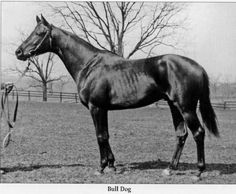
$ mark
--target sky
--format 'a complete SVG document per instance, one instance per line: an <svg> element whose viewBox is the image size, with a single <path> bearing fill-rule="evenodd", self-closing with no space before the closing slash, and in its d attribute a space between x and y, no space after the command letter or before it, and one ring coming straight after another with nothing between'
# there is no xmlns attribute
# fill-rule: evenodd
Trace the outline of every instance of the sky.
<svg viewBox="0 0 236 194"><path fill-rule="evenodd" d="M190 3L185 10L188 17L187 24L187 30L183 32L181 42L182 47L181 50L175 50L172 48L162 48L157 54L174 53L179 54L193 59L203 66L211 77L216 77L220 75L221 81L236 81L236 57L235 53L236 49L236 3ZM1 39L1 64L3 80L8 77L12 77L12 72L7 69L21 64L24 65L24 63L17 60L14 55L14 51L21 42L21 38L20 31L22 31L29 34L34 28L36 24L35 18L36 14L40 15L42 12L46 17L50 14L37 2L2 2ZM65 68L62 63L58 63L55 69L55 73L66 75L67 73ZM49 21L55 25L60 26L59 22L50 17Z"/></svg>

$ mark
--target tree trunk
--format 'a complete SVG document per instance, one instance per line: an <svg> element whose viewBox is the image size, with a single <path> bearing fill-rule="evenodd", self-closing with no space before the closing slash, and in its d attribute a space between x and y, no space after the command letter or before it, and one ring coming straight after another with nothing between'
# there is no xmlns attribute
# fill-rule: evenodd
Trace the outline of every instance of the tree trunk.
<svg viewBox="0 0 236 194"><path fill-rule="evenodd" d="M47 101L47 83L43 83L43 101Z"/></svg>
<svg viewBox="0 0 236 194"><path fill-rule="evenodd" d="M118 38L118 43L117 48L118 46L117 50L117 54L122 57L124 57L123 48L123 38L121 37Z"/></svg>

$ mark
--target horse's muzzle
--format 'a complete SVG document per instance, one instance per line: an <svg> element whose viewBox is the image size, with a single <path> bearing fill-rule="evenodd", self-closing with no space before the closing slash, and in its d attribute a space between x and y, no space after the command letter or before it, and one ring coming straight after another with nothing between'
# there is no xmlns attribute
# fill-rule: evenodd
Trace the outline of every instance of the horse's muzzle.
<svg viewBox="0 0 236 194"><path fill-rule="evenodd" d="M15 54L17 58L18 59L23 61L27 60L28 57L25 55L24 54L21 48L18 48L15 52Z"/></svg>

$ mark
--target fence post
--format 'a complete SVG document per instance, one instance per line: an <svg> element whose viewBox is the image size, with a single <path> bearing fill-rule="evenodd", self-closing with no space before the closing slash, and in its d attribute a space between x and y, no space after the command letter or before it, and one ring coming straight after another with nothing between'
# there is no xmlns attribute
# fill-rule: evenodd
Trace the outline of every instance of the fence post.
<svg viewBox="0 0 236 194"><path fill-rule="evenodd" d="M76 104L78 102L77 95L77 93L75 93L75 98Z"/></svg>
<svg viewBox="0 0 236 194"><path fill-rule="evenodd" d="M62 102L62 92L60 92L60 102Z"/></svg>
<svg viewBox="0 0 236 194"><path fill-rule="evenodd" d="M12 98L14 101L14 89L12 92Z"/></svg>
<svg viewBox="0 0 236 194"><path fill-rule="evenodd" d="M224 111L226 108L226 101L224 101Z"/></svg>
<svg viewBox="0 0 236 194"><path fill-rule="evenodd" d="M31 101L30 92L29 90L28 93L28 101Z"/></svg>

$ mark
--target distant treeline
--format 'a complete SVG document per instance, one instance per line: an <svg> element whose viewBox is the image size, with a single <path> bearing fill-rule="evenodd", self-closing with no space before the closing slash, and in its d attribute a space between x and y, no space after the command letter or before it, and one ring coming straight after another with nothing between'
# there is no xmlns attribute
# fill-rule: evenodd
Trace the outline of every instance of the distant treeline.
<svg viewBox="0 0 236 194"><path fill-rule="evenodd" d="M236 98L236 83L215 83L217 84L212 84L210 85L211 93L211 98L218 99L227 99Z"/></svg>

